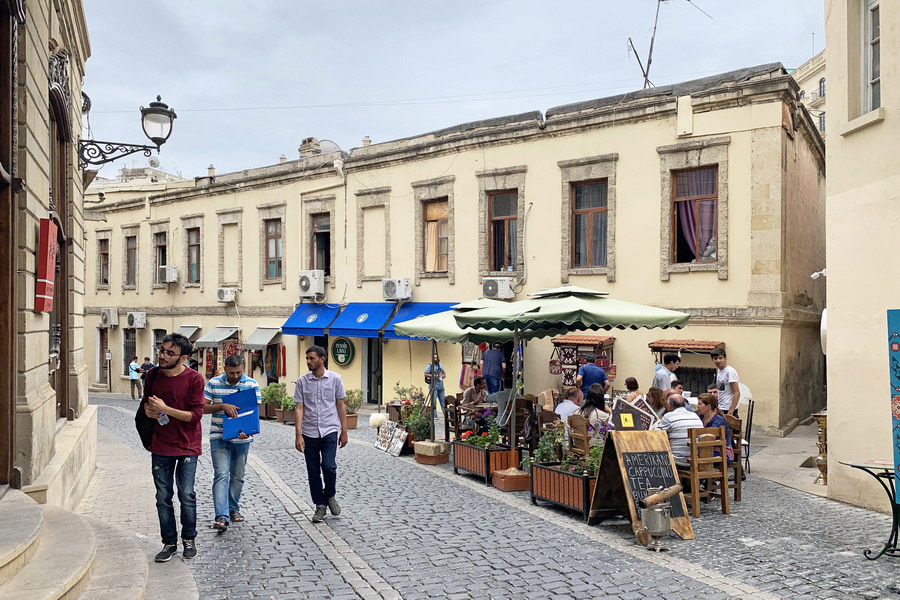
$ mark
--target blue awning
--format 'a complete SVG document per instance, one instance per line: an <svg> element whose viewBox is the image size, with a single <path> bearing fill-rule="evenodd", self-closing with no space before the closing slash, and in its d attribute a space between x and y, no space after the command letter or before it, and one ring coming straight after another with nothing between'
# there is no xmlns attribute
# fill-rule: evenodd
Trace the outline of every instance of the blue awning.
<svg viewBox="0 0 900 600"><path fill-rule="evenodd" d="M309 303L301 303L294 312L287 320L282 327L282 333L301 336L322 336L337 314L340 308L336 305Z"/></svg>
<svg viewBox="0 0 900 600"><path fill-rule="evenodd" d="M384 339L425 339L399 335L394 330L393 324L411 320L416 318L450 310L454 306L458 304L457 302L410 302L402 305L398 310L396 315L384 330Z"/></svg>
<svg viewBox="0 0 900 600"><path fill-rule="evenodd" d="M386 323L397 304L389 302L381 302L379 303L351 303L344 307L340 314L328 328L328 336L339 336L363 338L377 338L380 330Z"/></svg>

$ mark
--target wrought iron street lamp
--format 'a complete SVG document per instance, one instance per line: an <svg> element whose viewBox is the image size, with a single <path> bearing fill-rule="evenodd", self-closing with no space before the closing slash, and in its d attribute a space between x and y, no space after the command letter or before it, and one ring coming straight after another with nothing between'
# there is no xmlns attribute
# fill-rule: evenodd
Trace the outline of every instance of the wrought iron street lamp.
<svg viewBox="0 0 900 600"><path fill-rule="evenodd" d="M143 153L147 158L151 156L153 150L159 151L161 146L165 143L171 134L174 120L177 116L173 109L161 101L161 97L157 96L156 101L150 103L148 107L141 107L143 133L156 145L152 146L128 144L95 140L80 140L78 149L79 157L79 168L83 169L90 165L101 165L117 160L134 153Z"/></svg>

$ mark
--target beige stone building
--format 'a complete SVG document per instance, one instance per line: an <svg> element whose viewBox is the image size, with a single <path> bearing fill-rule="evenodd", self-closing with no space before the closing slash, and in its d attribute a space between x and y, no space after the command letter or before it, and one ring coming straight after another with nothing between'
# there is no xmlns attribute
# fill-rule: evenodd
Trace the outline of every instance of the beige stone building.
<svg viewBox="0 0 900 600"><path fill-rule="evenodd" d="M306 370L301 353L312 341L344 337L332 367L342 374L348 387L362 387L369 398L391 398L394 382L422 384L431 344L392 336L393 303L383 301L383 278L409 279L412 301L401 306L399 319L482 296L485 278L501 278L498 289L519 300L535 290L567 283L603 290L618 298L691 312L691 325L679 332L652 330L613 332L618 388L628 375L648 387L657 361L648 346L663 337L721 342L756 400L755 424L783 432L823 405L823 358L818 346L818 325L825 292L808 277L824 260L824 147L813 120L799 102L799 86L780 64L768 64L689 82L533 112L460 125L401 140L363 145L348 152L316 152L315 140L304 140L299 159L231 174L199 177L191 187L165 181L166 190L136 190L95 205L106 222L91 222L88 236L89 263L86 349L92 383L107 383L102 356L111 353L112 388L126 392L125 360L128 355L148 356L162 332L185 331L205 348L198 368L211 374L223 353L252 350L265 354L266 369L280 363L268 377L253 369L261 384L273 376L291 383ZM552 348L550 339L530 341L525 352L526 387L537 390L561 385L546 369ZM715 378L708 355L684 353L683 372L696 393ZM447 393L457 392L462 348L441 344L439 350L448 375ZM301 297L297 271L322 270L320 302ZM163 282L161 266L173 267L170 283ZM309 285L318 286L318 275L306 273Z"/></svg>
<svg viewBox="0 0 900 600"><path fill-rule="evenodd" d="M81 132L82 82L90 49L82 2L69 0L24 2L13 0L0 2L0 184L0 262L0 294L3 298L0 325L3 384L0 388L0 497L8 486L21 488L39 502L73 508L85 489L95 466L96 409L87 405L88 375L83 336L84 270L83 186L90 175L79 169L76 151ZM48 232L42 244L41 231Z"/></svg>
<svg viewBox="0 0 900 600"><path fill-rule="evenodd" d="M890 58L900 56L900 42L892 35L881 36L881 32L895 32L900 19L894 3L865 0L840 2L826 1L827 78L832 91L829 101L829 124L831 130L827 151L827 271L828 441L829 497L885 511L887 507L884 493L869 476L839 463L874 458L892 459L889 364L888 359L886 310L900 308L900 266L890 258L895 252L896 225L900 216L896 195L900 179L900 167L895 160L900 127L891 113L900 105L900 90L892 85L900 76L897 62Z"/></svg>
<svg viewBox="0 0 900 600"><path fill-rule="evenodd" d="M791 73L800 88L800 100L810 113L819 130L823 140L826 136L826 94L827 88L826 83L825 50L823 50L794 70Z"/></svg>

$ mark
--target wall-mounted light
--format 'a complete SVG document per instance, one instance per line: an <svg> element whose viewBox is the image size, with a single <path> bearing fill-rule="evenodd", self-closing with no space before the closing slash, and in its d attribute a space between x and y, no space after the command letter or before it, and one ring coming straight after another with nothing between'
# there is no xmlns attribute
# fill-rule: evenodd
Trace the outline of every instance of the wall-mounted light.
<svg viewBox="0 0 900 600"><path fill-rule="evenodd" d="M148 107L140 107L143 132L156 146L137 145L95 140L79 140L78 152L79 156L79 168L83 169L90 165L97 166L111 162L135 153L142 152L145 156L150 157L153 150L159 151L161 146L166 142L171 134L174 120L177 116L173 109L161 101L161 97L157 96L156 101L150 103ZM86 105L89 111L89 101Z"/></svg>

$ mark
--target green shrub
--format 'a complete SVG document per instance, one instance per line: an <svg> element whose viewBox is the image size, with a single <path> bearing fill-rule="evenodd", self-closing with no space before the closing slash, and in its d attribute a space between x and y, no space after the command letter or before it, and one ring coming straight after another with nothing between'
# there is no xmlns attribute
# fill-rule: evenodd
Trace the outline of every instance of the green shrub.
<svg viewBox="0 0 900 600"><path fill-rule="evenodd" d="M347 414L357 413L363 401L363 391L360 389L351 389L346 392L345 406Z"/></svg>
<svg viewBox="0 0 900 600"><path fill-rule="evenodd" d="M431 420L426 410L425 412L418 407L413 409L410 415L406 420L405 423L417 440L426 440L430 438L431 434Z"/></svg>
<svg viewBox="0 0 900 600"><path fill-rule="evenodd" d="M285 383L271 383L261 389L261 401L267 404L281 405L283 396L287 396Z"/></svg>

